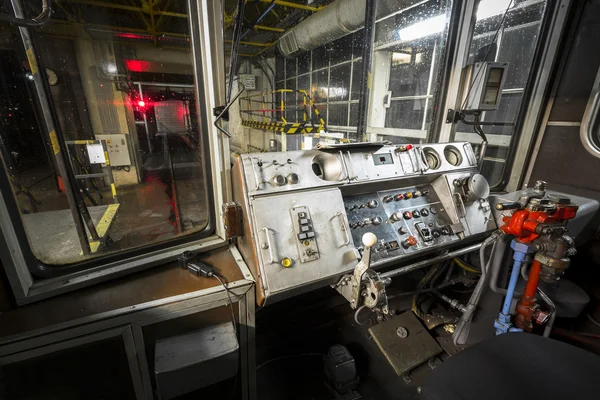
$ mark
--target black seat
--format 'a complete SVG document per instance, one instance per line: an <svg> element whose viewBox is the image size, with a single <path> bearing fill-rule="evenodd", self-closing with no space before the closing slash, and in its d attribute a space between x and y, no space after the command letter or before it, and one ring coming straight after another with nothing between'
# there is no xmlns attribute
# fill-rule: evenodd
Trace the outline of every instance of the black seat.
<svg viewBox="0 0 600 400"><path fill-rule="evenodd" d="M561 399L600 399L600 356L558 341L527 333L508 333L484 341L470 347L438 366L427 379L422 387L421 398L428 400L525 400L542 399L546 400Z"/></svg>

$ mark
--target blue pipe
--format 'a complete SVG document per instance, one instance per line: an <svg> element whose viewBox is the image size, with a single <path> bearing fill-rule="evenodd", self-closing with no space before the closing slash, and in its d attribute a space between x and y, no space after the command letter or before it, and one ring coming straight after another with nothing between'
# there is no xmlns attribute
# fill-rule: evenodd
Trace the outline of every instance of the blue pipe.
<svg viewBox="0 0 600 400"><path fill-rule="evenodd" d="M504 299L503 308L494 324L495 329L496 327L496 335L503 334L509 332L521 332L522 329L513 327L511 320L510 312L514 294L519 277L521 268L527 256L527 253L515 249L517 243L513 240L511 247L515 250L513 256L514 263L509 282L506 295ZM529 247L526 251L531 251ZM526 245L521 245L523 246L530 247Z"/></svg>
<svg viewBox="0 0 600 400"><path fill-rule="evenodd" d="M520 272L522 265L522 260L517 260L515 256L515 258L506 295L503 304L502 313L509 316L514 294L519 277ZM515 252L515 255L519 254L525 256L525 253Z"/></svg>

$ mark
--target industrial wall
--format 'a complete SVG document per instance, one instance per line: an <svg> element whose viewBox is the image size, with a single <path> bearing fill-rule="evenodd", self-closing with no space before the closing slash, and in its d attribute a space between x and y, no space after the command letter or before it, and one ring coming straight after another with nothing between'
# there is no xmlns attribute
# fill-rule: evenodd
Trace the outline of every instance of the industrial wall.
<svg viewBox="0 0 600 400"><path fill-rule="evenodd" d="M571 193L600 199L600 159L589 154L583 146L580 139L580 125L600 64L600 52L597 51L600 34L600 0L587 0L581 13L575 13L572 23L575 32L570 43L566 43L563 56L567 58L563 73L559 78L557 90L547 124L543 129L543 135L531 175L528 181L529 185L540 179L550 182L552 187L567 190Z"/></svg>

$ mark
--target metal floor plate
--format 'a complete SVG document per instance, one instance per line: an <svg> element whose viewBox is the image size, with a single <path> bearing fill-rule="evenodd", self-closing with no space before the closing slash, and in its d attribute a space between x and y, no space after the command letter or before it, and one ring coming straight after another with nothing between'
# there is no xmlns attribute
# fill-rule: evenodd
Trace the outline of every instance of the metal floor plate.
<svg viewBox="0 0 600 400"><path fill-rule="evenodd" d="M411 311L408 311L387 321L370 328L369 332L397 374L397 375L402 376L417 366L429 360L443 351L436 341Z"/></svg>

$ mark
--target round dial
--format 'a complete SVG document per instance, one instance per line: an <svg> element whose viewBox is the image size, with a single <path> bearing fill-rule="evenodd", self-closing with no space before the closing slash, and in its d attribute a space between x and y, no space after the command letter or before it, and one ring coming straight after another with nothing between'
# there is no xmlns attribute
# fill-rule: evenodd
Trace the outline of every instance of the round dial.
<svg viewBox="0 0 600 400"><path fill-rule="evenodd" d="M441 164L440 158L438 154L433 148L428 147L423 149L423 153L425 157L425 160L430 169L435 170L439 168Z"/></svg>
<svg viewBox="0 0 600 400"><path fill-rule="evenodd" d="M449 163L454 166L458 166L463 163L462 162L462 156L460 152L456 147L452 146L447 146L444 150L444 155L448 163Z"/></svg>

